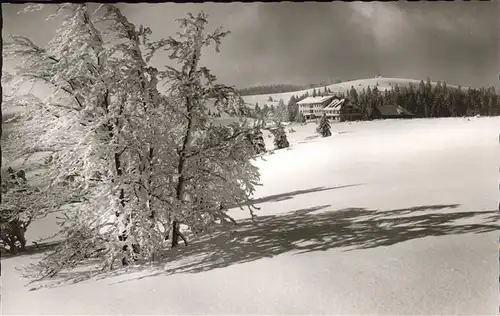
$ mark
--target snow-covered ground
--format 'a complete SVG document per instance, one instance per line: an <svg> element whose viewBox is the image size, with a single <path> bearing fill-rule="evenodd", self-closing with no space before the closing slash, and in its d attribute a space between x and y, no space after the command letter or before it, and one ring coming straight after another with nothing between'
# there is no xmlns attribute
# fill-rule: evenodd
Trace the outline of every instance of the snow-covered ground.
<svg viewBox="0 0 500 316"><path fill-rule="evenodd" d="M247 213L233 210L242 223L235 231L217 234L173 251L166 266L98 280L30 291L31 286L25 287L15 267L32 261L34 257L24 256L2 260L2 315L51 314L70 315L83 314L146 315L240 314L269 315L297 314L362 315L418 315L493 315L498 313L498 204L500 196L498 189L500 154L500 117L493 118L393 120L332 124L333 137L316 138L314 124L293 127L297 132L289 134L291 148L277 151L256 162L261 169L263 186L258 188L255 198L260 209L257 225L250 225ZM28 232L28 238L46 235L54 228L51 217L34 224ZM267 146L271 146L272 139L266 137Z"/></svg>
<svg viewBox="0 0 500 316"><path fill-rule="evenodd" d="M325 87L329 88L334 93L347 93L353 86L358 92L369 87L372 89L378 85L378 91L391 90L396 84L401 88L413 84L415 88L419 86L420 80L410 79L377 77L375 78L360 79L329 85ZM322 92L325 86L307 89L299 91L272 94L252 95L242 97L245 102L255 107L256 101L261 107L265 104L270 104L268 100L270 96L275 102L282 98L285 104L287 104L292 95L300 96L308 92L311 96L314 89L318 90ZM448 85L448 87L456 87L458 86ZM434 86L437 82L432 82Z"/></svg>

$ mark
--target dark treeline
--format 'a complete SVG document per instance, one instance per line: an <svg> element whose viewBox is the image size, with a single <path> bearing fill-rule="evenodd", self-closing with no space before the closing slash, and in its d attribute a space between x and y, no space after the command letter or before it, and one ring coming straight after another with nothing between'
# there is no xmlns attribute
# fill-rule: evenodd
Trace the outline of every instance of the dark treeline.
<svg viewBox="0 0 500 316"><path fill-rule="evenodd" d="M242 96L268 94L284 93L307 89L317 86L312 84L307 85L287 84L271 84L269 85L260 85L246 88L238 89L239 94Z"/></svg>
<svg viewBox="0 0 500 316"><path fill-rule="evenodd" d="M398 105L402 106L419 117L446 117L469 116L479 115L486 116L500 115L500 99L494 87L475 89L470 88L466 89L459 87L448 87L445 82L437 82L434 86L428 78L426 82L422 81L417 85L411 84L403 87L395 86L390 90L379 91L377 87L364 89L360 92L356 91L352 86L347 94L340 97L347 97L353 105L360 107L364 112L368 114L376 107L386 105Z"/></svg>

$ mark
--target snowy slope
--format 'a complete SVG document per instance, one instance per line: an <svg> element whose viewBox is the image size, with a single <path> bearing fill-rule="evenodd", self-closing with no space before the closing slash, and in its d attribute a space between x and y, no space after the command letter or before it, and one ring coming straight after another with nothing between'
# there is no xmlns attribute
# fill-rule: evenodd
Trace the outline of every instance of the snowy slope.
<svg viewBox="0 0 500 316"><path fill-rule="evenodd" d="M215 235L208 241L199 240L172 253L164 267L72 285L31 291L23 284L15 267L34 259L28 256L2 260L2 315L48 314L168 314L234 314L275 315L294 314L365 315L439 314L456 315L496 315L498 311L498 204L499 200L498 179L500 116L496 118L391 120L332 124L333 137L316 138L313 124L292 127L298 132L290 134L291 148L277 151L256 162L261 169L263 186L258 188L255 196L260 218L257 226L250 225L245 212L233 211L242 222L235 232ZM32 229L40 234L51 227L39 221Z"/></svg>
<svg viewBox="0 0 500 316"><path fill-rule="evenodd" d="M416 88L420 82L420 80L410 79L377 77L379 78L360 79L329 85L325 87L329 88L334 93L345 93L353 87L357 90L360 91L369 87L372 89L378 84L379 91L390 90L397 84L400 87L408 86L411 82ZM244 101L254 105L257 101L261 106L266 103L270 96L275 100L283 99L286 105L293 94L294 95L299 96L307 92L312 95L314 88L309 89L299 91L282 93L272 94L257 95L243 96ZM324 87L320 87L314 89L323 91ZM452 85L447 85L450 87L457 87ZM436 81L431 83L435 85Z"/></svg>

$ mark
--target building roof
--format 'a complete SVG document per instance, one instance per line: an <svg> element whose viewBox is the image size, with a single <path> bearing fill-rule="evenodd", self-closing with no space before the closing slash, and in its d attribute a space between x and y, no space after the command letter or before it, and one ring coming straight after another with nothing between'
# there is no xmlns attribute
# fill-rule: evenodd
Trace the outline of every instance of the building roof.
<svg viewBox="0 0 500 316"><path fill-rule="evenodd" d="M336 98L329 104L324 108L327 109L340 110L340 109L345 102L345 99L338 99Z"/></svg>
<svg viewBox="0 0 500 316"><path fill-rule="evenodd" d="M382 116L400 116L407 115L411 116L415 115L402 107L397 105L385 105L387 106L382 106L378 108Z"/></svg>
<svg viewBox="0 0 500 316"><path fill-rule="evenodd" d="M335 97L331 95L329 96L322 96L312 97L308 97L298 102L296 103L300 105L303 104L311 104L322 103L331 99Z"/></svg>

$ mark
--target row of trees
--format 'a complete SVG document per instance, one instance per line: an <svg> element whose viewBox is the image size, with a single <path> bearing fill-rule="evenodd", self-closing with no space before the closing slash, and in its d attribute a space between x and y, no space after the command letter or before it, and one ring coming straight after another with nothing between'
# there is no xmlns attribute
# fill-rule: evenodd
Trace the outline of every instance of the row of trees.
<svg viewBox="0 0 500 316"><path fill-rule="evenodd" d="M269 117L282 122L285 121L289 121L289 116L288 109L283 100L284 99L280 99L276 105L276 107L272 102L269 106L267 103L261 108L257 102L251 114L253 118Z"/></svg>
<svg viewBox="0 0 500 316"><path fill-rule="evenodd" d="M390 90L380 91L377 86L365 89L359 92L353 87L345 94L341 94L340 97L347 97L352 104L361 108L369 117L372 110L378 106L389 105L399 105L404 107L418 117L428 118L429 117L449 117L481 115L486 116L500 115L500 99L494 87L475 89L470 88L466 89L459 87L448 87L445 82L439 82L432 84L429 78L424 83L423 79L417 86L410 83L408 86L400 87L396 85Z"/></svg>
<svg viewBox="0 0 500 316"><path fill-rule="evenodd" d="M314 88L313 94L319 96L329 92L330 94L332 90L325 88L322 89L318 87L324 86L323 82L322 84L310 84L306 85L288 84L279 84L261 85L245 88L238 89L238 93L243 96L253 95L268 94L274 94L290 92L308 89ZM343 81L341 80L337 80L337 84ZM272 98L269 100L272 101Z"/></svg>
<svg viewBox="0 0 500 316"><path fill-rule="evenodd" d="M312 93L312 97L320 97L330 95L332 94L332 92L330 88L325 86L323 89L317 88L319 89L313 89Z"/></svg>
<svg viewBox="0 0 500 316"><path fill-rule="evenodd" d="M271 94L291 92L306 89L310 87L305 85L287 84L271 84L269 85L260 85L246 88L238 89L238 93L243 96L252 95L267 94Z"/></svg>
<svg viewBox="0 0 500 316"><path fill-rule="evenodd" d="M59 234L65 240L38 263L27 270L29 276L39 279L49 278L64 270L73 269L89 257L99 258L101 271L113 269L116 260L128 265L130 258L147 262L159 257L169 241L172 247L178 246L179 224L187 224L196 233L216 221L222 223L234 221L226 214L227 206L247 207L252 215L254 207L250 199L259 180L259 170L251 163L256 154L262 151L263 140L256 125L249 124L246 118L248 114L234 88L219 84L207 68L199 65L203 47L212 46L218 51L222 40L229 33L219 28L210 33L206 33L207 15L202 12L178 20L182 30L176 36L153 41L151 28L133 25L113 4L102 4L91 14L86 4L60 4L54 16L64 20L55 35L44 49L27 38L15 35L4 41L4 58L11 57L20 61L10 83L14 87L15 103L24 106L25 110L2 145L4 155L12 161L36 152L44 152L49 156L38 175L36 192L30 195L29 205L17 204L23 195L16 189L3 196L2 203L14 209L2 222L11 223L29 214L32 219L71 205L61 220ZM52 94L45 100L15 89L25 82L41 82L52 88ZM166 50L178 66L158 70L148 63L157 50ZM238 118L237 122L225 127L210 123L207 102L212 102L219 113ZM165 95L158 91L160 82L167 87Z"/></svg>
<svg viewBox="0 0 500 316"><path fill-rule="evenodd" d="M297 122L305 122L305 119L301 113L299 113L299 107L297 103L298 102L309 96L310 95L306 93L298 97L293 95L287 105L284 103L283 99L279 99L275 107L275 101L271 98L261 107L257 101L254 108L251 112L251 117L258 119L264 117L269 117L275 120L282 122L294 121Z"/></svg>

